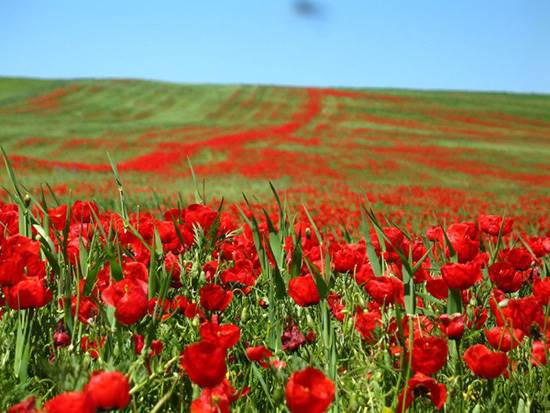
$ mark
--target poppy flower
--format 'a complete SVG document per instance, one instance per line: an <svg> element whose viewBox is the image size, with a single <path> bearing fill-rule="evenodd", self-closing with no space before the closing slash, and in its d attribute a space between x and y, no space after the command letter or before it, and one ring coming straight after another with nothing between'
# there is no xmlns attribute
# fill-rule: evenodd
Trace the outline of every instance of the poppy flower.
<svg viewBox="0 0 550 413"><path fill-rule="evenodd" d="M536 366L546 366L547 362L547 351L545 347L545 343L542 341L533 341L532 346L531 358L531 362Z"/></svg>
<svg viewBox="0 0 550 413"><path fill-rule="evenodd" d="M78 298L74 295L71 299L71 314L75 317L77 309L78 306L78 317L79 321L85 324L89 324L89 320L93 318L99 314L99 309L97 305L93 300L92 297L86 296L81 296Z"/></svg>
<svg viewBox="0 0 550 413"><path fill-rule="evenodd" d="M358 309L355 315L355 328L360 334L363 340L364 340L368 343L372 344L376 342L376 338L374 334L377 327L381 327L381 316L380 312L374 311L370 311L366 312L362 309Z"/></svg>
<svg viewBox="0 0 550 413"><path fill-rule="evenodd" d="M490 328L485 330L485 335L489 343L494 349L502 351L507 352L515 348L520 344L524 337L522 330L517 329L513 329L505 327L497 327Z"/></svg>
<svg viewBox="0 0 550 413"><path fill-rule="evenodd" d="M320 298L317 287L311 274L308 275L296 277L289 281L288 289L288 293L290 297L294 300L297 305L304 307L317 304L320 300Z"/></svg>
<svg viewBox="0 0 550 413"><path fill-rule="evenodd" d="M121 373L117 371L105 372L107 371L95 371L84 390L92 401L96 408L105 410L116 409L124 409L129 405L130 397L128 379Z"/></svg>
<svg viewBox="0 0 550 413"><path fill-rule="evenodd" d="M240 338L240 328L236 325L230 323L228 324L219 325L216 318L211 322L205 322L200 325L200 335L203 341L211 342L224 348L228 349L236 345Z"/></svg>
<svg viewBox="0 0 550 413"><path fill-rule="evenodd" d="M126 278L113 284L105 289L102 294L102 300L108 305L115 307L115 317L122 325L130 325L134 324L143 318L147 314L148 306L147 293L146 286L140 281L130 278Z"/></svg>
<svg viewBox="0 0 550 413"><path fill-rule="evenodd" d="M444 265L441 269L442 276L449 288L453 289L462 290L468 289L482 279L482 274L480 266L474 262L469 262L467 263L449 263Z"/></svg>
<svg viewBox="0 0 550 413"><path fill-rule="evenodd" d="M533 284L533 294L537 299L541 305L547 305L550 301L550 277L547 277L542 280L536 279Z"/></svg>
<svg viewBox="0 0 550 413"><path fill-rule="evenodd" d="M534 260L530 252L523 248L513 248L501 251L499 255L500 260L508 262L512 267L519 271L524 271L530 268Z"/></svg>
<svg viewBox="0 0 550 413"><path fill-rule="evenodd" d="M455 252L460 263L464 263L470 261L475 258L479 251L479 234L477 229L475 223L471 222L454 223L448 227L446 233L449 240Z"/></svg>
<svg viewBox="0 0 550 413"><path fill-rule="evenodd" d="M54 397L44 404L44 409L45 413L95 413L96 409L89 395L85 392L66 392Z"/></svg>
<svg viewBox="0 0 550 413"><path fill-rule="evenodd" d="M448 286L445 280L441 277L428 278L426 285L426 289L432 296L441 300L446 300L448 297Z"/></svg>
<svg viewBox="0 0 550 413"><path fill-rule="evenodd" d="M410 378L407 384L406 390L401 391L398 402L397 413L401 413L408 409L412 403L417 397L427 395L438 410L440 410L445 403L447 394L445 385L438 382L434 379L421 373L417 373L411 378Z"/></svg>
<svg viewBox="0 0 550 413"><path fill-rule="evenodd" d="M479 226L481 231L493 236L498 236L502 229L502 235L505 236L510 234L513 224L513 220L508 218L504 219L502 217L494 215L480 215L478 219Z"/></svg>
<svg viewBox="0 0 550 413"><path fill-rule="evenodd" d="M249 390L249 387L240 391L236 391L232 385L225 379L219 384L212 388L206 388L202 390L199 398L193 400L190 407L191 413L230 413L230 404L247 394Z"/></svg>
<svg viewBox="0 0 550 413"><path fill-rule="evenodd" d="M25 277L25 278L12 287L6 288L5 293L7 290L6 298L6 302L10 308L16 310L42 307L48 304L52 299L52 293L46 286L44 280L34 277Z"/></svg>
<svg viewBox="0 0 550 413"><path fill-rule="evenodd" d="M404 289L403 282L397 278L390 276L382 276L378 277L374 277L365 284L365 289L373 300L380 305L386 304L404 304Z"/></svg>
<svg viewBox="0 0 550 413"><path fill-rule="evenodd" d="M344 314L345 307L340 296L334 292L330 292L327 297L327 303L335 319L341 322L345 319L345 312Z"/></svg>
<svg viewBox="0 0 550 413"><path fill-rule="evenodd" d="M434 374L443 368L447 362L448 350L448 346L447 341L443 338L432 336L416 337L413 342L412 353L412 369L418 373L422 373L429 376Z"/></svg>
<svg viewBox="0 0 550 413"><path fill-rule="evenodd" d="M475 344L467 349L464 353L463 357L466 364L474 374L480 377L488 379L493 379L504 373L508 364L508 358L504 352L496 351L495 353L482 344Z"/></svg>
<svg viewBox="0 0 550 413"><path fill-rule="evenodd" d="M227 291L219 285L215 284L209 284L204 286L200 290L200 303L202 307L206 310L211 311L223 311L227 308L231 301L233 297L233 291Z"/></svg>
<svg viewBox="0 0 550 413"><path fill-rule="evenodd" d="M286 384L285 393L287 405L291 413L322 413L326 411L334 399L335 393L335 387L332 381L327 378L319 369L308 367L303 370L293 373Z"/></svg>
<svg viewBox="0 0 550 413"><path fill-rule="evenodd" d="M465 322L464 317L461 313L456 313L451 315L444 314L439 317L440 322L439 326L442 332L450 339L459 340L463 336L465 328Z"/></svg>
<svg viewBox="0 0 550 413"><path fill-rule="evenodd" d="M225 361L226 355L226 348L220 346L215 343L207 341L202 341L189 345L185 348L180 359L181 365L188 375L192 382L202 387L214 387L223 381L227 370Z"/></svg>
<svg viewBox="0 0 550 413"><path fill-rule="evenodd" d="M260 345L261 346L249 347L246 348L246 355L249 360L254 362L258 362L262 367L267 368L268 365L265 360L268 359L272 356L272 352L264 346Z"/></svg>
<svg viewBox="0 0 550 413"><path fill-rule="evenodd" d="M529 271L518 271L506 262L494 262L488 269L490 279L497 287L505 292L515 292L519 291L523 284L529 277Z"/></svg>
<svg viewBox="0 0 550 413"><path fill-rule="evenodd" d="M23 401L14 405L9 408L8 407L7 413L39 413L39 412L36 408L36 399L33 395Z"/></svg>

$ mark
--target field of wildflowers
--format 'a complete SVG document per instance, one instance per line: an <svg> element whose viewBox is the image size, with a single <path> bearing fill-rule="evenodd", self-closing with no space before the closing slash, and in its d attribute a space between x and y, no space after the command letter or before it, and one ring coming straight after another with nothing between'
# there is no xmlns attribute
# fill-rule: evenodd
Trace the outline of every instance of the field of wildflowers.
<svg viewBox="0 0 550 413"><path fill-rule="evenodd" d="M11 412L288 412L520 411L550 411L550 373L547 363L550 334L550 228L548 222L549 180L550 98L544 96L398 91L361 91L251 87L182 86L132 81L85 81L67 82L0 79L0 139L4 149L4 200L0 205L0 408Z"/></svg>

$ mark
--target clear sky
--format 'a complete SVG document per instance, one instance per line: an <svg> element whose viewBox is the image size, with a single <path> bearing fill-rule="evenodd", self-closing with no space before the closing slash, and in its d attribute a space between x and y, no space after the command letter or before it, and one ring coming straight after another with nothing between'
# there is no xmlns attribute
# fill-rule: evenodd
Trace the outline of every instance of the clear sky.
<svg viewBox="0 0 550 413"><path fill-rule="evenodd" d="M0 75L58 78L93 77L127 77L198 83L256 83L299 85L519 91L550 93L550 0L401 0L179 0L175 1L101 0L89 1L67 0L0 0Z"/></svg>

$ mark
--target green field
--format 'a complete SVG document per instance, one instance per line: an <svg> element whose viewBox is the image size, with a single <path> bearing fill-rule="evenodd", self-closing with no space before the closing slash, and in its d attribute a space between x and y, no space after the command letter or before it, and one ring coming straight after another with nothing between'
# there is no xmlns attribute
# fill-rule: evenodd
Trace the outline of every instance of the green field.
<svg viewBox="0 0 550 413"><path fill-rule="evenodd" d="M134 201L144 202L151 199L152 191L162 197L192 190L188 157L201 181L205 179L208 196L238 201L243 191L262 197L270 192L266 183L269 179L290 198L310 202L334 202L339 205L354 205L367 195L385 211L398 211L403 204L424 210L476 211L487 209L488 201L496 213L520 209L524 215L540 211L539 205L547 203L550 190L550 96L517 94L398 90L345 90L252 86L184 85L134 80L77 80L73 81L2 78L0 82L0 140L24 184L35 190L46 181L59 196L91 196L101 200L113 196L114 184L106 152L110 153L119 166L127 191Z"/></svg>

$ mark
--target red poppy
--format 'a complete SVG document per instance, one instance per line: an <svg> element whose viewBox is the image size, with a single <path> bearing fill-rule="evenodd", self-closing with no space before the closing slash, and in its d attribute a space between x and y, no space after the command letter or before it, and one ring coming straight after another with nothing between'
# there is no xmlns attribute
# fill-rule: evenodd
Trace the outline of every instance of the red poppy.
<svg viewBox="0 0 550 413"><path fill-rule="evenodd" d="M421 373L417 373L411 378L410 378L405 389L400 394L397 409L397 413L402 413L408 408L417 397L425 395L429 397L432 402L438 410L442 408L445 403L447 394L445 385L438 382L434 379Z"/></svg>
<svg viewBox="0 0 550 413"><path fill-rule="evenodd" d="M474 222L463 222L461 223L456 223L449 226L446 232L448 238L455 252L460 263L464 263L475 258L479 251L479 234Z"/></svg>
<svg viewBox="0 0 550 413"><path fill-rule="evenodd" d="M448 297L448 286L445 280L441 277L428 278L426 285L426 289L432 296L441 300L446 300Z"/></svg>
<svg viewBox="0 0 550 413"><path fill-rule="evenodd" d="M6 296L6 301L9 307L16 310L42 307L48 304L52 299L52 293L46 286L44 280L34 277L25 277L25 278L12 287L4 289Z"/></svg>
<svg viewBox="0 0 550 413"><path fill-rule="evenodd" d="M519 271L524 271L530 268L534 260L530 252L524 248L513 248L511 249L507 249L500 252L499 257L502 260L507 262L514 268Z"/></svg>
<svg viewBox="0 0 550 413"><path fill-rule="evenodd" d="M85 296L81 296L78 298L74 295L71 299L71 314L75 317L77 309L78 306L78 317L79 321L85 324L88 324L90 320L99 314L99 309L97 305L94 301L92 297Z"/></svg>
<svg viewBox="0 0 550 413"><path fill-rule="evenodd" d="M44 404L45 413L95 413L96 409L89 395L84 392L66 392L68 393L63 393L51 399Z"/></svg>
<svg viewBox="0 0 550 413"><path fill-rule="evenodd" d="M488 379L493 379L504 373L508 364L508 358L504 352L493 352L484 345L480 344L476 344L465 350L463 357L465 362L475 375Z"/></svg>
<svg viewBox="0 0 550 413"><path fill-rule="evenodd" d="M344 314L345 307L340 296L334 292L330 292L327 297L327 303L335 319L339 321L343 321L345 317L345 312Z"/></svg>
<svg viewBox="0 0 550 413"><path fill-rule="evenodd" d="M296 304L302 307L318 304L320 300L320 298L317 287L313 278L309 273L308 275L296 277L289 281L288 289L288 293L290 297L294 300Z"/></svg>
<svg viewBox="0 0 550 413"><path fill-rule="evenodd" d="M212 388L206 388L202 390L200 397L194 400L191 404L191 413L230 413L230 404L248 393L249 387L238 392L234 388L225 378L220 384Z"/></svg>
<svg viewBox="0 0 550 413"><path fill-rule="evenodd" d="M39 412L36 408L36 399L33 395L25 400L12 406L8 408L7 413L39 413Z"/></svg>
<svg viewBox="0 0 550 413"><path fill-rule="evenodd" d="M191 380L196 384L202 387L214 387L223 381L227 370L225 361L226 355L226 349L212 342L202 341L187 346L182 353L180 360L181 365L185 370Z"/></svg>
<svg viewBox="0 0 550 413"><path fill-rule="evenodd" d="M494 236L498 236L502 229L502 235L505 236L510 234L513 224L513 220L508 218L504 220L502 217L494 215L480 215L478 219L480 230L490 235Z"/></svg>
<svg viewBox="0 0 550 413"><path fill-rule="evenodd" d="M246 353L247 357L250 361L257 362L263 367L267 369L268 365L265 360L270 358L272 356L272 352L264 346L260 345L261 346L249 347L246 348Z"/></svg>
<svg viewBox="0 0 550 413"><path fill-rule="evenodd" d="M444 314L439 317L440 324L439 326L442 332L450 339L458 340L463 336L465 328L465 322L464 317L461 313L456 313L451 315Z"/></svg>
<svg viewBox="0 0 550 413"><path fill-rule="evenodd" d="M536 366L546 366L547 362L547 354L548 352L545 345L544 341L533 341L532 345L531 362Z"/></svg>
<svg viewBox="0 0 550 413"><path fill-rule="evenodd" d="M45 266L40 257L40 243L24 236L20 235L14 235L7 238L3 239L0 245L1 249L0 260L0 286L6 287L15 285L27 277L45 278Z"/></svg>
<svg viewBox="0 0 550 413"><path fill-rule="evenodd" d="M450 289L464 290L469 288L482 279L482 274L480 266L475 262L469 262L467 263L449 263L444 265L441 269L442 276Z"/></svg>
<svg viewBox="0 0 550 413"><path fill-rule="evenodd" d="M537 299L541 305L547 305L550 301L550 277L547 277L542 280L536 279L533 284L533 294Z"/></svg>
<svg viewBox="0 0 550 413"><path fill-rule="evenodd" d="M326 411L334 399L335 393L335 387L332 381L327 378L322 372L314 368L308 367L303 370L293 373L288 380L285 391L287 405L291 413L322 413Z"/></svg>
<svg viewBox="0 0 550 413"><path fill-rule="evenodd" d="M365 289L374 301L380 305L386 304L404 304L404 289L403 282L397 278L390 276L382 276L378 277L374 277L365 284Z"/></svg>
<svg viewBox="0 0 550 413"><path fill-rule="evenodd" d="M490 266L488 270L490 279L497 287L505 292L514 292L519 291L523 284L529 277L529 271L518 271L507 262L496 262Z"/></svg>
<svg viewBox="0 0 550 413"><path fill-rule="evenodd" d="M412 350L412 368L415 372L427 375L433 375L444 367L447 361L448 351L448 346L447 341L443 338L432 336L427 336L423 337L414 338Z"/></svg>
<svg viewBox="0 0 550 413"><path fill-rule="evenodd" d="M109 372L95 371L90 380L84 389L92 401L96 408L105 410L116 409L124 409L129 405L130 397L128 379L122 373L115 371Z"/></svg>
<svg viewBox="0 0 550 413"><path fill-rule="evenodd" d="M200 290L200 303L205 310L212 311L223 311L227 308L231 301L233 297L233 291L227 291L219 285L215 284L209 284L204 286Z"/></svg>
<svg viewBox="0 0 550 413"><path fill-rule="evenodd" d="M515 348L520 344L524 337L522 330L517 329L513 329L505 327L493 327L493 328L485 330L485 335L489 343L494 349L502 351L507 352Z"/></svg>
<svg viewBox="0 0 550 413"><path fill-rule="evenodd" d="M200 325L200 335L203 341L208 341L224 348L228 349L236 345L240 338L240 328L232 323L221 325L218 324L217 319L213 319L213 322L205 322Z"/></svg>
<svg viewBox="0 0 550 413"><path fill-rule="evenodd" d="M104 290L102 294L102 300L108 305L115 307L115 315L117 320L124 325L130 325L134 324L143 318L147 313L148 307L147 292L146 285L141 281L130 278L126 278L113 284Z"/></svg>
<svg viewBox="0 0 550 413"><path fill-rule="evenodd" d="M372 344L376 342L376 338L374 334L377 327L381 327L381 316L380 312L376 311L370 311L366 312L362 309L358 309L355 315L355 328L360 334L363 340L367 342Z"/></svg>

